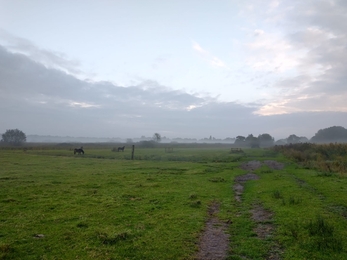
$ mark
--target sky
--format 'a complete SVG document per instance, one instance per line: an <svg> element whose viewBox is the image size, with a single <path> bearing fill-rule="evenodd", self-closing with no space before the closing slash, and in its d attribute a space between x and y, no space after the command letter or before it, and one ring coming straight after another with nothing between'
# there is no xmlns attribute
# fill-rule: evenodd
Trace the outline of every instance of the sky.
<svg viewBox="0 0 347 260"><path fill-rule="evenodd" d="M335 126L347 127L347 0L220 0L216 1L180 0L112 0L76 0L72 1L34 0L0 0L0 134L9 129L19 129L28 134L85 137L111 137L129 138L148 136L158 133L168 138L203 138L211 136L223 139L229 137L270 134L277 140L293 134L310 138L320 129Z"/></svg>

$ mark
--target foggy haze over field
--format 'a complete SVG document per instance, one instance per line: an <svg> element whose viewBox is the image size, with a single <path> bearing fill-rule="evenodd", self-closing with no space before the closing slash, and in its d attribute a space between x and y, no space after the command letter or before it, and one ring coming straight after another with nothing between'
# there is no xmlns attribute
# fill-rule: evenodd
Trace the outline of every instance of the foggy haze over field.
<svg viewBox="0 0 347 260"><path fill-rule="evenodd" d="M34 1L0 0L0 133L16 128L29 135L111 138L138 138L142 136L152 136L156 132L169 138L191 138L202 139L212 136L219 139L268 133L277 139L285 138L292 134L310 138L320 129L336 125L347 127L347 67L345 63L347 59L347 2L330 0L236 1L230 0L214 1L73 1Z"/></svg>

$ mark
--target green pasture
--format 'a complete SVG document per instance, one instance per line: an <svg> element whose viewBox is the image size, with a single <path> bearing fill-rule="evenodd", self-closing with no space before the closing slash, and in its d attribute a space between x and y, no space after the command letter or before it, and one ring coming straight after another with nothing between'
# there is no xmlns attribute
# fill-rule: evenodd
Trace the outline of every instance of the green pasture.
<svg viewBox="0 0 347 260"><path fill-rule="evenodd" d="M256 149L245 150L245 154L230 154L228 148L201 148L175 147L172 152L165 152L165 148L135 148L134 160L131 160L131 148L127 146L124 152L112 152L110 147L95 147L84 145L85 155L74 155L70 149L65 147L46 147L42 149L0 149L0 259L193 259L198 249L198 241L208 216L207 209L211 203L218 202L221 206L218 216L221 220L229 223L230 243L229 259L265 259L275 244L279 244L281 259L347 259L346 247L347 227L347 179L333 175L327 176L314 171L302 168L272 150ZM241 204L235 200L233 188L235 177L247 172L238 167L243 162L254 160L264 161L270 159L286 163L283 170L273 170L264 166L256 171L261 179L246 182ZM264 240L259 239L254 232L255 225L250 216L250 209L258 204L273 212L274 233Z"/></svg>

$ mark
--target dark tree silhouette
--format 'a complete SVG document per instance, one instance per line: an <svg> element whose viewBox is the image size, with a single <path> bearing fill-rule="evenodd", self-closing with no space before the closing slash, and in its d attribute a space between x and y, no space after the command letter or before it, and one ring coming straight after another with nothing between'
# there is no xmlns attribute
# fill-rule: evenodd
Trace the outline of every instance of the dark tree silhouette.
<svg viewBox="0 0 347 260"><path fill-rule="evenodd" d="M259 146L259 142L258 138L253 136L253 134L251 134L247 136L245 140L248 146L249 146L253 148L258 148Z"/></svg>
<svg viewBox="0 0 347 260"><path fill-rule="evenodd" d="M234 144L239 145L244 145L245 141L246 138L243 136L237 136L235 141Z"/></svg>
<svg viewBox="0 0 347 260"><path fill-rule="evenodd" d="M347 129L341 126L333 126L328 128L322 129L320 129L311 139L312 142L346 142L347 140Z"/></svg>
<svg viewBox="0 0 347 260"><path fill-rule="evenodd" d="M293 143L291 144L299 143L300 141L300 137L296 136L298 135L293 134L291 135L287 138L287 143Z"/></svg>
<svg viewBox="0 0 347 260"><path fill-rule="evenodd" d="M2 133L2 138L1 142L8 144L17 145L19 145L25 142L26 142L26 135L21 130L15 129L8 129L3 135Z"/></svg>
<svg viewBox="0 0 347 260"><path fill-rule="evenodd" d="M266 147L273 146L274 144L274 138L269 134L265 133L260 135L259 134L258 139L260 146Z"/></svg>
<svg viewBox="0 0 347 260"><path fill-rule="evenodd" d="M153 140L156 142L160 142L161 140L161 135L159 133L155 133L153 136Z"/></svg>

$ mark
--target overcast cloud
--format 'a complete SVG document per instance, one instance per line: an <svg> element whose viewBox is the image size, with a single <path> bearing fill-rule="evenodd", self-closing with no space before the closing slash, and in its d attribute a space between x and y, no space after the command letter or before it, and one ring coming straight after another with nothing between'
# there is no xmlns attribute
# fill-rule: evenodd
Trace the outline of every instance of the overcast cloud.
<svg viewBox="0 0 347 260"><path fill-rule="evenodd" d="M19 1L0 0L0 81L0 132L15 128L21 129L27 134L96 137L114 137L129 138L152 135L157 132L166 137L201 138L212 136L219 138L234 137L241 135L269 133L277 139L287 137L291 134L311 138L319 129L337 125L346 127L347 111L347 65L347 5L346 1L322 0L298 1L294 0L272 1L253 0L247 1L223 1L219 4L210 3L174 1L166 5L158 1L150 1L145 7L141 1L130 1L133 5L123 3L113 4L104 1L69 4L68 2L34 1L30 4ZM77 9L79 21L71 18ZM114 19L111 10L118 11Z"/></svg>

